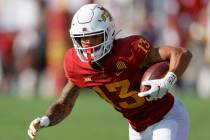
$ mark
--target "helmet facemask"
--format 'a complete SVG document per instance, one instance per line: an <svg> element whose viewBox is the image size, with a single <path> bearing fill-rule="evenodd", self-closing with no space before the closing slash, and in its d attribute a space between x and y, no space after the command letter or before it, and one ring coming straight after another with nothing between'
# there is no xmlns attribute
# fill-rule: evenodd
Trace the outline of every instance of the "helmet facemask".
<svg viewBox="0 0 210 140"><path fill-rule="evenodd" d="M105 31L101 31L99 32L93 33L82 35L76 35L72 36L72 41L73 39L74 46L77 52L77 54L79 57L83 62L87 62L91 63L97 61L107 54L112 46L112 42L110 42L107 38L107 33ZM88 46L86 47L82 46L81 42L81 38L84 37L88 37L95 36L97 35L102 35L103 37L102 41L101 43L94 46Z"/></svg>

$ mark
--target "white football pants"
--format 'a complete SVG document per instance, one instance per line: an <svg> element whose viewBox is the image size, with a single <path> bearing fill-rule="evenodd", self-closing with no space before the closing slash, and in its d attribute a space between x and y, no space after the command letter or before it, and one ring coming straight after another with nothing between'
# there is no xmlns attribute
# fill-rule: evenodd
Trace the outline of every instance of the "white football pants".
<svg viewBox="0 0 210 140"><path fill-rule="evenodd" d="M150 126L145 130L141 132L136 132L129 124L129 140L187 140L188 134L189 121L188 114L182 103L175 98L174 104L172 108L164 117L161 121Z"/></svg>

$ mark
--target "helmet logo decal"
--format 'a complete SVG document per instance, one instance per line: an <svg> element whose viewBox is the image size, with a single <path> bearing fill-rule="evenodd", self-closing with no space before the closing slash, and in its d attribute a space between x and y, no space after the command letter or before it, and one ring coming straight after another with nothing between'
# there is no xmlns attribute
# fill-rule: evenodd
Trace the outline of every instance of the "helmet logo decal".
<svg viewBox="0 0 210 140"><path fill-rule="evenodd" d="M111 21L113 20L113 19L110 13L109 14L109 10L108 12L104 7L100 7L101 11L102 9L101 19L103 19L99 21L103 21L106 22L108 18L110 22Z"/></svg>

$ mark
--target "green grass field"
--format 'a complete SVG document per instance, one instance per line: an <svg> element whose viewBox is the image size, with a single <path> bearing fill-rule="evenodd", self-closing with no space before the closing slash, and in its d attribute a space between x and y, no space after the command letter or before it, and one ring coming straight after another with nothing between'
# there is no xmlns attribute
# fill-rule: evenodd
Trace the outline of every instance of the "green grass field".
<svg viewBox="0 0 210 140"><path fill-rule="evenodd" d="M128 140L128 130L127 121L109 105L100 99L94 94L86 94L82 93L77 101L73 111L71 115L58 125L40 131L37 140L100 140ZM30 121L36 117L40 116L46 111L48 107L54 100L47 100L35 99L25 100L9 96L2 95L0 98L0 140L27 140L31 139L28 137L26 132ZM210 139L210 101L202 101L193 96L181 96L179 97L185 105L189 111L190 117L190 133L189 140L206 140Z"/></svg>

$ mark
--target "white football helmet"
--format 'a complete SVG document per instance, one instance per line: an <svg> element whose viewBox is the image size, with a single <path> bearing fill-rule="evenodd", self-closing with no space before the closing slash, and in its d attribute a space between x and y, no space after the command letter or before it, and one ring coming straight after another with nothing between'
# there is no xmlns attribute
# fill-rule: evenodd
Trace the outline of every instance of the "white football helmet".
<svg viewBox="0 0 210 140"><path fill-rule="evenodd" d="M72 22L70 30L70 34L73 41L74 47L81 61L91 63L96 61L100 59L106 55L108 53L109 53L113 45L113 41L115 37L115 28L114 21L111 15L105 8L98 4L89 4L82 6L75 14L72 20ZM83 48L80 41L81 37L85 37L90 36L99 35L103 35L103 42L97 45L88 47L89 48ZM90 54L87 53L89 52Z"/></svg>

